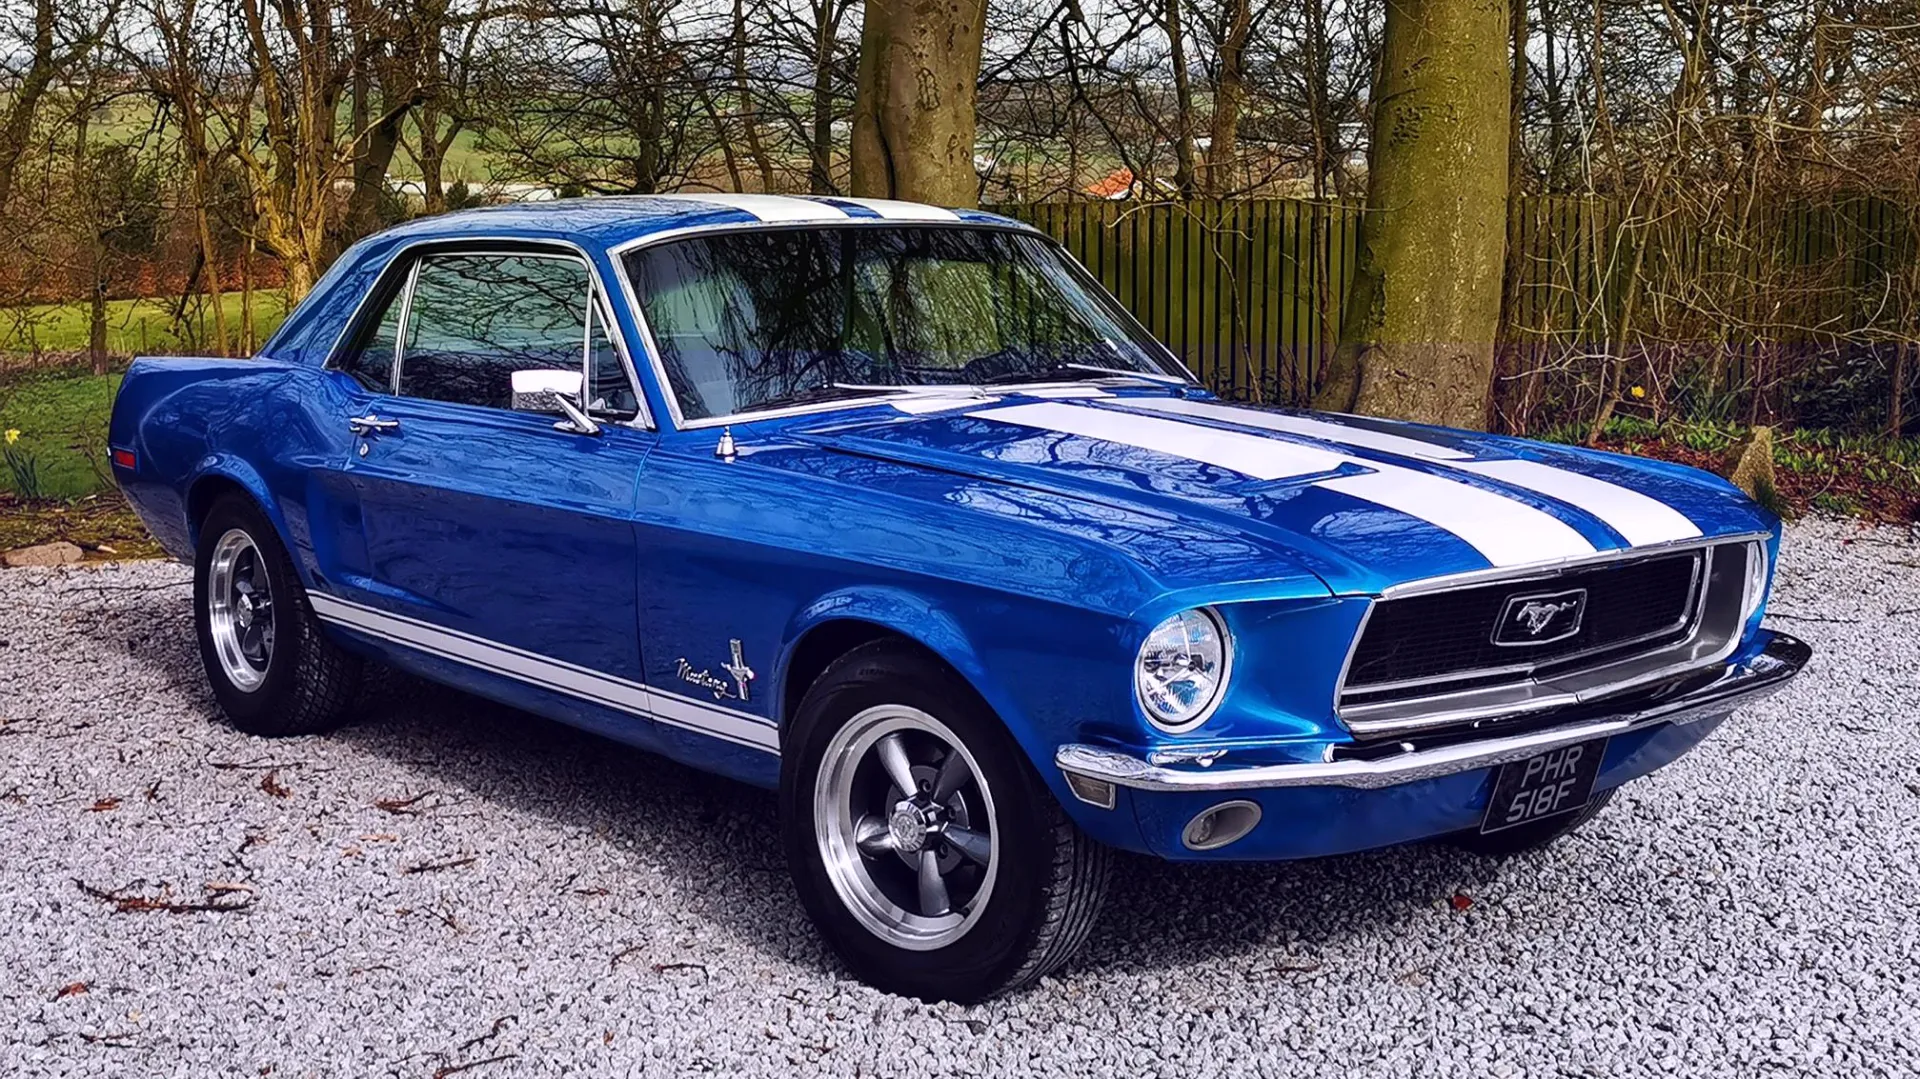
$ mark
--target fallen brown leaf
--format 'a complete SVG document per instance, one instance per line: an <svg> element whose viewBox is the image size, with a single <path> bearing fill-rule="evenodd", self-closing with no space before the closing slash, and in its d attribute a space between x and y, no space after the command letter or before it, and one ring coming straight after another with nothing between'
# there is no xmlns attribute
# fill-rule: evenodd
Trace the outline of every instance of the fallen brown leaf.
<svg viewBox="0 0 1920 1079"><path fill-rule="evenodd" d="M89 987L86 982L76 981L64 986L58 990L52 999L56 1001L70 996L81 995L89 992Z"/></svg>
<svg viewBox="0 0 1920 1079"><path fill-rule="evenodd" d="M292 793L290 789L277 781L277 770L268 770L263 777L258 788L272 797L281 798L286 798Z"/></svg>
<svg viewBox="0 0 1920 1079"><path fill-rule="evenodd" d="M115 810L121 803L121 799L117 797L104 797L99 799L88 808L86 812L105 812Z"/></svg>

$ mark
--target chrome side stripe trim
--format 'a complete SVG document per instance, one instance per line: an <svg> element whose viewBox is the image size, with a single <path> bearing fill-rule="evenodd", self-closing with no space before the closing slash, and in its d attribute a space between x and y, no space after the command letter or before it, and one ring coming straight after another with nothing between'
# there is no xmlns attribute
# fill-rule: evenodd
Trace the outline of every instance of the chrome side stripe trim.
<svg viewBox="0 0 1920 1079"><path fill-rule="evenodd" d="M1598 518L1621 535L1633 547L1696 538L1703 534L1697 525L1673 507L1640 492L1603 480L1534 461L1512 459L1454 463L1450 466L1562 501Z"/></svg>
<svg viewBox="0 0 1920 1079"><path fill-rule="evenodd" d="M1307 417L1235 406L1212 401L1198 401L1181 398L1159 399L1147 398L1118 401L1123 407L1213 420L1317 439L1340 445L1359 447L1428 460L1445 461L1471 460L1471 454L1420 439Z"/></svg>
<svg viewBox="0 0 1920 1079"><path fill-rule="evenodd" d="M1056 433L1075 435L1152 451L1227 468L1261 480L1277 480L1334 471L1347 460L1339 454L1247 433L1204 427L1176 420L1083 407L1065 403L1048 402L979 410L967 415Z"/></svg>
<svg viewBox="0 0 1920 1079"><path fill-rule="evenodd" d="M519 681L755 749L778 753L778 732L774 725L754 715L700 702L600 672L321 593L309 592L308 597L317 616L328 622Z"/></svg>

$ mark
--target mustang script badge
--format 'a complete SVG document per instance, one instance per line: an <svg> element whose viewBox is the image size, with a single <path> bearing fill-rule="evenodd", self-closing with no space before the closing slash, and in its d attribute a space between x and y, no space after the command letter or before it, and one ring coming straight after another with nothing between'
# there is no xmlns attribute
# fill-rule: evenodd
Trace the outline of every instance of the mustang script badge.
<svg viewBox="0 0 1920 1079"><path fill-rule="evenodd" d="M709 691L716 700L731 698L746 701L749 697L749 684L757 675L745 662L742 642L738 639L730 639L731 661L720 668L731 676L733 685L729 685L728 680L712 673L707 669L694 669L686 658L680 657L676 663L676 675L680 680Z"/></svg>
<svg viewBox="0 0 1920 1079"><path fill-rule="evenodd" d="M1558 593L1518 595L1508 598L1491 637L1492 643L1499 646L1525 646L1549 643L1566 639L1578 633L1582 626L1587 593L1586 589L1576 589Z"/></svg>

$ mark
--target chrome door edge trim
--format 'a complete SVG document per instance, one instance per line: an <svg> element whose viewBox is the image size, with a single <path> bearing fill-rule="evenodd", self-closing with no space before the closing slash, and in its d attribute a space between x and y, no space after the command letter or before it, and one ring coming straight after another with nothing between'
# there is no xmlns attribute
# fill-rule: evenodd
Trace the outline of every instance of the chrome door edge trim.
<svg viewBox="0 0 1920 1079"><path fill-rule="evenodd" d="M1802 670L1812 650L1796 638L1774 632L1764 651L1748 663L1728 665L1716 681L1689 694L1637 712L1583 721L1542 731L1461 743L1378 760L1329 760L1243 767L1218 762L1206 770L1157 765L1127 752L1084 744L1065 744L1056 751L1055 764L1064 772L1139 790L1161 792L1206 792L1301 787L1384 788L1522 760L1555 747L1628 733L1661 724L1680 726L1725 716L1735 709L1775 693Z"/></svg>

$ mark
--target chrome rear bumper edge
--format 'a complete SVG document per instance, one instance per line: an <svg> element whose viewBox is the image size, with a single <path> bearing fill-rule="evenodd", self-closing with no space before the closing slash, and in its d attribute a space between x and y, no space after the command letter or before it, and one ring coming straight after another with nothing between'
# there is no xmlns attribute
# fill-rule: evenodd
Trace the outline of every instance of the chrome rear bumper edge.
<svg viewBox="0 0 1920 1079"><path fill-rule="evenodd" d="M1084 744L1065 744L1056 751L1055 764L1065 773L1143 791L1207 792L1293 787L1337 787L1378 789L1522 760L1551 748L1623 734L1660 724L1682 725L1722 716L1736 708L1774 693L1797 675L1813 653L1807 644L1787 634L1762 631L1767 640L1763 650L1748 661L1726 664L1715 679L1672 698L1657 701L1638 711L1582 720L1568 725L1514 735L1452 744L1375 760L1334 760L1237 767L1225 762L1206 768L1157 765L1125 752Z"/></svg>

